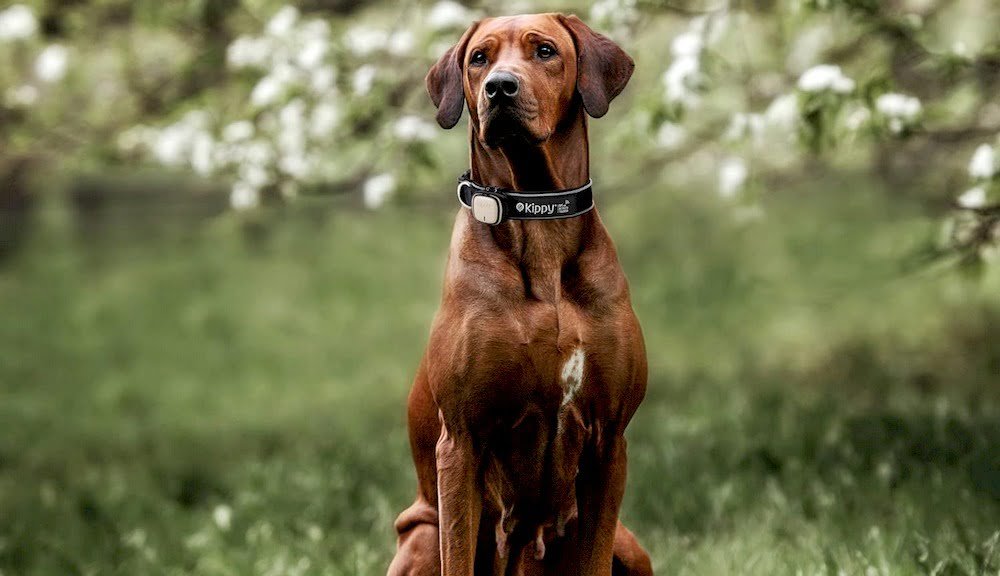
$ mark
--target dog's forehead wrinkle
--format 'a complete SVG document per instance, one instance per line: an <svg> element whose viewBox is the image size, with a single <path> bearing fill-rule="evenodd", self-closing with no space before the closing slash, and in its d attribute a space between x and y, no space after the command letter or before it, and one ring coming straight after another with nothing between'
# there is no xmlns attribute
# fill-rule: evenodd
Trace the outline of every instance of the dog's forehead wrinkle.
<svg viewBox="0 0 1000 576"><path fill-rule="evenodd" d="M470 45L473 50L478 49L488 49L492 48L498 43L498 39L492 35L488 35L486 36L474 38Z"/></svg>
<svg viewBox="0 0 1000 576"><path fill-rule="evenodd" d="M486 38L502 39L511 42L527 38L532 34L547 39L564 42L571 42L571 37L554 14L530 14L490 18L482 21L479 26L474 40L478 42Z"/></svg>

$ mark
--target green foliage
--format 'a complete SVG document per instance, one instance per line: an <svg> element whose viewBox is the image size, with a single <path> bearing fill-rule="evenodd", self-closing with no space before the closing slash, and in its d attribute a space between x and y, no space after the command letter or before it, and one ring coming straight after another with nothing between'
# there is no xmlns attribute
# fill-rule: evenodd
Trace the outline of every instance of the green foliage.
<svg viewBox="0 0 1000 576"><path fill-rule="evenodd" d="M303 201L278 220L247 221L233 215L152 238L146 225L129 229L127 216L96 237L98 221L88 223L84 242L59 204L48 206L31 241L0 273L0 297L9 311L0 333L6 360L0 367L0 510L0 569L6 574L382 574L393 550L392 519L413 495L413 480L404 425L404 400L435 307L451 215L397 210L357 213ZM829 173L822 188L810 181L789 182L782 193L764 198L767 219L743 224L721 218L725 202L690 190L645 188L631 198L614 189L601 189L602 214L616 239L644 328L652 370L648 396L630 429L630 477L624 516L652 553L659 574L942 574L981 574L996 570L1000 401L995 384L1000 317L995 284L964 284L950 277L902 276L896 265L936 227L915 205L892 203L866 179Z"/></svg>
<svg viewBox="0 0 1000 576"><path fill-rule="evenodd" d="M74 3L64 10L33 3L46 31L25 41L0 44L0 50L13 52L12 66L0 67L0 89L16 96L22 87L39 92L33 105L9 98L3 115L14 121L4 137L7 155L54 156L54 160L91 166L152 161L232 181L234 207L249 208L270 200L290 201L299 194L331 194L364 189L367 179L379 179L363 202L376 207L393 193L424 199L461 144L461 133L437 134L422 86L423 72L474 17L503 11L499 4L470 9L452 2L356 5L349 3L304 3L298 8L275 1L203 0L171 3L106 0ZM640 71L610 117L622 129L610 142L629 142L623 156L661 167L682 158L699 158L692 173L705 186L737 156L748 167L751 178L774 171L794 173L810 170L813 163L874 168L891 178L904 177L933 164L952 198L963 192L957 175L966 152L1000 132L995 115L1000 45L990 31L1000 24L1000 15L991 10L976 18L974 0L939 0L911 6L867 1L786 0L748 5L603 0L588 7L570 5L635 53ZM35 57L44 45L58 42L70 47L71 70L59 86L42 86L30 76ZM750 194L735 194L747 181L722 186L734 198L735 210L757 209L760 186L749 182ZM835 69L851 87L845 90L822 83L804 89L803 81L818 68ZM236 122L253 127L252 136L236 143L225 139L226 128ZM597 146L595 164L617 162L612 146ZM914 190L942 202L942 189ZM793 96L798 104L792 111L775 106ZM292 137L306 126L320 126L316 134ZM741 122L745 124L732 139L726 130Z"/></svg>

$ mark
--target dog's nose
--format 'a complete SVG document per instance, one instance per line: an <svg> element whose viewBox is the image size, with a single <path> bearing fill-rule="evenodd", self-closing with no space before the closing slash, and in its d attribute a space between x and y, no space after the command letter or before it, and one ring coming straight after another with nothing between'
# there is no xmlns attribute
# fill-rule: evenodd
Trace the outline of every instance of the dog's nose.
<svg viewBox="0 0 1000 576"><path fill-rule="evenodd" d="M519 81L515 75L506 71L493 71L487 78L485 82L484 88L486 96L490 99L495 99L498 95L502 95L511 98L517 95L519 88Z"/></svg>

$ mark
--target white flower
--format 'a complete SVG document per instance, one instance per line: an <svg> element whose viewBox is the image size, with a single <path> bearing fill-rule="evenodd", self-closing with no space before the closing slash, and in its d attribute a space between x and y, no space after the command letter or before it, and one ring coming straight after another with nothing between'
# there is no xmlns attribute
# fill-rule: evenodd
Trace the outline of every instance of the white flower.
<svg viewBox="0 0 1000 576"><path fill-rule="evenodd" d="M312 167L310 160L303 154L299 152L297 153L290 153L282 156L277 165L283 173L294 178L301 179L307 177Z"/></svg>
<svg viewBox="0 0 1000 576"><path fill-rule="evenodd" d="M798 97L795 93L789 93L775 98L768 107L764 114L764 118L767 124L776 129L782 131L791 131L798 123L800 116Z"/></svg>
<svg viewBox="0 0 1000 576"><path fill-rule="evenodd" d="M230 203L233 208L237 210L247 210L258 206L260 198L258 189L241 182L237 182L233 187L230 194ZM213 519L219 524L216 518L213 510Z"/></svg>
<svg viewBox="0 0 1000 576"><path fill-rule="evenodd" d="M5 101L8 106L13 107L29 107L33 105L37 102L39 95L38 89L34 86L29 84L25 84L15 87L9 88L5 94Z"/></svg>
<svg viewBox="0 0 1000 576"><path fill-rule="evenodd" d="M152 147L158 137L158 133L156 129L142 125L138 125L129 128L118 135L117 145L120 150L127 153L135 152Z"/></svg>
<svg viewBox="0 0 1000 576"><path fill-rule="evenodd" d="M665 88L665 97L668 102L690 105L696 104L698 100L696 89L700 79L699 62L697 58L689 57L683 57L675 60L664 74L663 81Z"/></svg>
<svg viewBox="0 0 1000 576"><path fill-rule="evenodd" d="M340 112L338 106L330 101L325 101L315 105L312 111L309 129L311 135L315 138L321 138L328 137L332 131L336 128L339 122Z"/></svg>
<svg viewBox="0 0 1000 576"><path fill-rule="evenodd" d="M239 36L227 47L227 62L233 69L254 68L265 68L269 64L273 47L269 40L254 38L246 36Z"/></svg>
<svg viewBox="0 0 1000 576"><path fill-rule="evenodd" d="M336 77L336 70L331 66L323 66L313 72L310 81L312 90L319 95L330 91L335 87Z"/></svg>
<svg viewBox="0 0 1000 576"><path fill-rule="evenodd" d="M876 110L880 113L888 118L898 118L905 121L913 121L921 113L922 106L918 98L906 95L895 93L887 93L879 96L876 100Z"/></svg>
<svg viewBox="0 0 1000 576"><path fill-rule="evenodd" d="M211 135L206 132L198 132L192 137L190 163L195 172L202 176L208 176L215 170L214 155L215 142Z"/></svg>
<svg viewBox="0 0 1000 576"><path fill-rule="evenodd" d="M281 108L278 114L279 130L277 138L279 149L286 155L301 155L306 147L306 105L302 99L296 98Z"/></svg>
<svg viewBox="0 0 1000 576"><path fill-rule="evenodd" d="M984 143L977 147L970 161L968 168L969 175L974 179L981 180L986 180L991 178L998 173L998 160L996 150L988 144Z"/></svg>
<svg viewBox="0 0 1000 576"><path fill-rule="evenodd" d="M320 19L312 19L303 23L298 32L303 36L309 38L328 38L330 30L327 21Z"/></svg>
<svg viewBox="0 0 1000 576"><path fill-rule="evenodd" d="M723 160L719 169L719 194L725 198L732 198L741 190L747 179L748 175L748 168L745 161L741 158L732 156Z"/></svg>
<svg viewBox="0 0 1000 576"><path fill-rule="evenodd" d="M676 147L681 144L686 136L684 128L677 124L669 121L663 123L658 129L656 137L656 142L659 147L667 149L671 149Z"/></svg>
<svg viewBox="0 0 1000 576"><path fill-rule="evenodd" d="M355 94L361 96L369 93L373 85L377 71L376 66L369 64L365 64L358 68L354 73L352 77L352 87Z"/></svg>
<svg viewBox="0 0 1000 576"><path fill-rule="evenodd" d="M748 137L754 141L758 141L762 138L765 126L765 119L761 114L747 113L740 112L733 115L726 132L723 137L728 140L740 140Z"/></svg>
<svg viewBox="0 0 1000 576"><path fill-rule="evenodd" d="M57 44L52 44L45 48L36 59L34 69L36 77L43 82L51 83L59 81L65 76L68 66L69 55L66 48Z"/></svg>
<svg viewBox="0 0 1000 576"><path fill-rule="evenodd" d="M393 129L395 136L401 140L406 141L425 141L433 139L437 134L435 126L415 115L408 115L400 118L394 124Z"/></svg>
<svg viewBox="0 0 1000 576"><path fill-rule="evenodd" d="M865 106L859 104L852 107L846 112L846 116L844 122L847 129L853 132L859 130L867 124L871 118L871 111Z"/></svg>
<svg viewBox="0 0 1000 576"><path fill-rule="evenodd" d="M271 169L275 161L276 156L271 140L258 139L254 140L247 140L231 145L217 147L217 161L235 168L241 186L251 188L257 191L273 183Z"/></svg>
<svg viewBox="0 0 1000 576"><path fill-rule="evenodd" d="M310 524L307 529L307 535L310 540L314 542L320 541L323 537L323 531L319 526L314 524Z"/></svg>
<svg viewBox="0 0 1000 576"><path fill-rule="evenodd" d="M986 205L987 197L986 189L982 186L978 186L968 190L958 197L958 204L960 207L972 209L984 207Z"/></svg>
<svg viewBox="0 0 1000 576"><path fill-rule="evenodd" d="M271 19L266 26L266 30L269 35L276 37L282 37L290 33L293 29L299 18L299 11L294 6L286 5L279 10Z"/></svg>
<svg viewBox="0 0 1000 576"><path fill-rule="evenodd" d="M388 173L384 173L371 177L365 181L363 188L363 197L364 205L370 209L376 209L383 205L390 195L394 192L396 184L394 175Z"/></svg>
<svg viewBox="0 0 1000 576"><path fill-rule="evenodd" d="M615 13L616 3L614 0L598 0L591 5L590 19L596 22L605 23L610 20Z"/></svg>
<svg viewBox="0 0 1000 576"><path fill-rule="evenodd" d="M891 132L898 134L906 127L916 121L922 109L919 99L908 95L893 93L885 93L876 98L875 109L888 120L888 125Z"/></svg>
<svg viewBox="0 0 1000 576"><path fill-rule="evenodd" d="M626 27L637 19L636 0L599 0L592 5L590 15L592 21L608 29L615 30L624 33L621 29Z"/></svg>
<svg viewBox="0 0 1000 576"><path fill-rule="evenodd" d="M307 39L296 56L296 63L301 67L308 70L314 69L323 63L329 48L329 44L326 38L322 36L315 36Z"/></svg>
<svg viewBox="0 0 1000 576"><path fill-rule="evenodd" d="M393 33L388 40L388 50L391 54L399 56L405 55L411 52L415 43L414 34L408 30L400 30Z"/></svg>
<svg viewBox="0 0 1000 576"><path fill-rule="evenodd" d="M253 123L247 120L243 120L228 124L222 131L222 137L225 142L232 143L247 140L253 137L255 131L255 127Z"/></svg>
<svg viewBox="0 0 1000 576"><path fill-rule="evenodd" d="M250 165L262 168L273 161L274 155L271 144L267 140L259 139L248 142L241 147L241 157L245 165ZM262 181L257 181L250 178L251 183L257 182L259 186L265 185L268 181L266 177Z"/></svg>
<svg viewBox="0 0 1000 576"><path fill-rule="evenodd" d="M152 145L152 151L155 158L162 164L172 167L179 167L187 165L192 158L191 154L196 140L200 139L205 132L208 119L207 114L201 111L191 111L177 122L162 129L157 135Z"/></svg>
<svg viewBox="0 0 1000 576"><path fill-rule="evenodd" d="M473 19L473 15L465 7L458 3L451 0L441 0L432 7L426 19L427 25L434 30L440 30L448 28L462 28L469 24Z"/></svg>
<svg viewBox="0 0 1000 576"><path fill-rule="evenodd" d="M31 8L23 4L15 4L0 13L0 42L26 39L34 36L38 28L38 23Z"/></svg>
<svg viewBox="0 0 1000 576"><path fill-rule="evenodd" d="M251 103L258 108L266 107L276 102L284 93L286 88L285 83L274 74L270 74L260 79L253 89L250 96Z"/></svg>
<svg viewBox="0 0 1000 576"><path fill-rule="evenodd" d="M237 172L239 179L247 186L252 188L256 191L272 183L271 173L265 164L256 163L246 158L239 166Z"/></svg>
<svg viewBox="0 0 1000 576"><path fill-rule="evenodd" d="M384 47L388 40L388 36L387 31L367 26L357 26L348 30L344 36L344 42L348 49L357 56L366 56Z"/></svg>
<svg viewBox="0 0 1000 576"><path fill-rule="evenodd" d="M673 60L661 79L665 85L665 101L693 107L697 105L700 99L698 88L702 81L701 66L701 56L707 46L717 41L726 27L727 16L723 13L716 15L699 17L692 20L687 30L673 38L670 48ZM628 2L633 9L636 3L632 0Z"/></svg>
<svg viewBox="0 0 1000 576"><path fill-rule="evenodd" d="M220 530L225 531L229 530L231 526L232 516L232 509L226 505L219 505L214 508L212 513L213 521Z"/></svg>
<svg viewBox="0 0 1000 576"><path fill-rule="evenodd" d="M821 64L813 67L805 71L800 77L798 83L798 88L805 92L815 92L830 91L843 94L852 92L855 87L855 82L843 74L841 69L838 65Z"/></svg>
<svg viewBox="0 0 1000 576"><path fill-rule="evenodd" d="M687 31L675 37L671 44L671 52L676 58L691 57L698 57L703 49L703 40L700 34L692 31Z"/></svg>
<svg viewBox="0 0 1000 576"><path fill-rule="evenodd" d="M273 76L285 85L290 85L294 83L302 83L307 76L308 72L295 67L288 61L274 61L270 70L270 75Z"/></svg>
<svg viewBox="0 0 1000 576"><path fill-rule="evenodd" d="M301 129L304 125L306 105L304 101L300 98L295 98L282 107L278 113L279 125L283 131L296 130Z"/></svg>

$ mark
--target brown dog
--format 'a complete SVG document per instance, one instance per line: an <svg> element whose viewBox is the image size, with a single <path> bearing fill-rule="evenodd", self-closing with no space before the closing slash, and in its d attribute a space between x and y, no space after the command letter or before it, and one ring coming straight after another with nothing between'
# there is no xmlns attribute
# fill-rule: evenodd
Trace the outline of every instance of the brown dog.
<svg viewBox="0 0 1000 576"><path fill-rule="evenodd" d="M483 223L462 208L454 226L441 304L409 400L410 439L418 478L418 500L397 518L398 552L389 570L390 576L652 575L648 556L618 519L626 475L625 429L645 394L647 371L644 344L614 247L595 210L563 220L505 222L494 227ZM487 19L472 26L429 72L426 83L442 127L453 128L467 106L470 113L471 176L479 184L519 190L551 190L577 187L589 181L587 114L600 118L631 77L633 62L623 50L573 16L547 14Z"/></svg>

